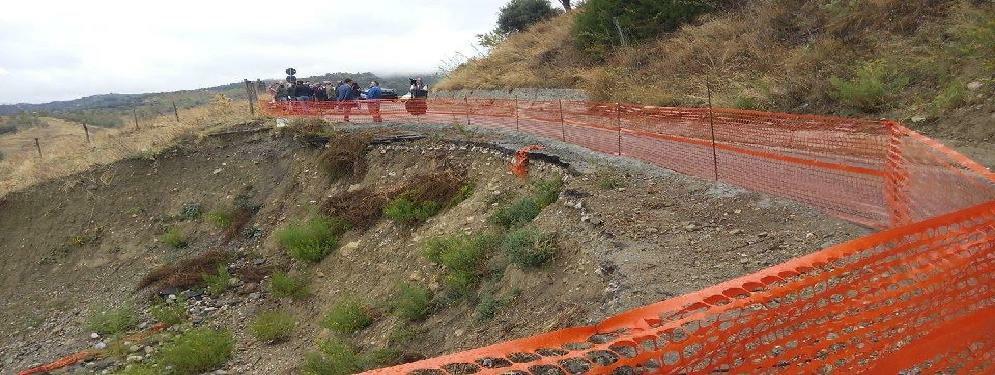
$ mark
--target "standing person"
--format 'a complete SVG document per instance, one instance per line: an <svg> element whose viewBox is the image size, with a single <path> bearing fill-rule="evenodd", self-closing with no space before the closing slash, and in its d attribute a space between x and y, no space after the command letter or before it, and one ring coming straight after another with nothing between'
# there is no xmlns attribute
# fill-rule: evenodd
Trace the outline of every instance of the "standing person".
<svg viewBox="0 0 995 375"><path fill-rule="evenodd" d="M372 81L369 88L367 92L368 108L374 122L382 122L382 119L380 111L380 100L382 96L382 90L379 86L379 83L376 81Z"/></svg>
<svg viewBox="0 0 995 375"><path fill-rule="evenodd" d="M348 78L343 81L343 82L336 90L337 94L336 99L339 103L339 107L343 109L344 115L344 122L350 122L349 118L351 110L351 103L349 103L351 97L352 91L352 80Z"/></svg>

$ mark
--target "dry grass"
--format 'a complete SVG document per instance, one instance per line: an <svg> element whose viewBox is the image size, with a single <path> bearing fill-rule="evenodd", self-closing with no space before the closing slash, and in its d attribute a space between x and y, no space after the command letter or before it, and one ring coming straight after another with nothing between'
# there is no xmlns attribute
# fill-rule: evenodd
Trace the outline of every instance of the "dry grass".
<svg viewBox="0 0 995 375"><path fill-rule="evenodd" d="M177 123L172 115L141 119L137 131L132 120L127 121L125 126L115 129L90 127L91 143L87 145L81 124L50 118L43 118L49 125L25 130L17 133L0 136L0 149L6 156L0 163L0 196L45 181L79 172L100 164L105 164L131 157L153 157L183 137L189 137L231 124L248 121L251 117L236 104L228 101L217 101L211 104L180 111L181 122ZM34 138L39 138L43 156L39 158L35 149Z"/></svg>
<svg viewBox="0 0 995 375"><path fill-rule="evenodd" d="M413 201L451 202L461 191L466 184L465 173L448 170L437 171L437 172L419 175L395 187L384 190L378 190L367 188L345 193L334 197L323 203L322 208L329 215L343 219L359 229L367 229L382 217L384 207L392 200L403 195Z"/></svg>
<svg viewBox="0 0 995 375"><path fill-rule="evenodd" d="M865 113L900 118L927 113L935 114L974 104L948 82L957 82L961 90L967 82L989 80L994 59L995 5L969 0L877 0L816 2L801 0L763 0L702 17L696 23L642 45L619 49L604 62L595 62L578 53L572 44L570 13L542 24L495 47L487 57L473 60L458 69L437 86L441 89L535 87L573 87L587 89L593 99L661 105L700 106L707 103L706 83L711 87L715 106L782 111L845 114ZM887 104L877 108L863 108L851 105L832 80L853 80L867 64L879 61L895 76L889 79L912 83L894 86L887 93Z"/></svg>

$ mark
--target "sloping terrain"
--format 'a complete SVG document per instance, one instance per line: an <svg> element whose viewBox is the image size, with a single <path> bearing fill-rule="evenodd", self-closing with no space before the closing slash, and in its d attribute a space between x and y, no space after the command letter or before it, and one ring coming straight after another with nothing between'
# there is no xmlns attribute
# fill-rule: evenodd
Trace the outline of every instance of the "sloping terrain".
<svg viewBox="0 0 995 375"><path fill-rule="evenodd" d="M0 372L9 373L83 349L104 346L109 358L92 360L64 370L89 372L159 364L164 346L186 330L202 326L231 330L235 337L233 358L221 367L233 373L296 373L313 370L308 359L318 343L343 340L368 359L352 370L398 363L600 320L609 315L704 287L866 233L866 229L830 218L796 203L698 180L628 160L603 157L572 146L541 140L563 164L533 161L528 181L508 173L508 150L541 141L525 136L416 126L332 130L321 124L272 131L267 124L249 124L235 132L190 139L163 152L117 162L9 194L0 204ZM453 281L455 263L425 255L433 242L453 236L506 235L517 229L504 230L496 216L539 191L552 191L550 204L523 225L549 236L555 249L552 258L528 267L516 262L505 243L486 245L472 284L459 291ZM149 340L130 342L117 352L119 336L92 334L94 312L110 307L134 306L138 314L132 333L162 320L151 307L176 298L185 306L180 323ZM352 225L335 241L330 254L313 263L289 257L284 230L316 216L346 218ZM401 197L423 197L458 186L460 193L434 215L415 222L399 222L384 205ZM219 291L199 283L141 282L154 270L190 271L187 277L201 278L213 267L194 268L190 260L206 261L215 252L226 254L218 264L231 272ZM296 322L286 340L271 344L256 338L250 325L262 312L287 311ZM411 320L398 313L398 284L417 285L432 292L426 314ZM362 305L369 322L345 334L326 323L340 305L352 301ZM310 292L302 298L280 297L274 289L274 279L284 272L308 281ZM236 212L228 226L216 226L222 212ZM539 189L561 179L554 190Z"/></svg>
<svg viewBox="0 0 995 375"><path fill-rule="evenodd" d="M577 10L537 25L527 32L514 34L483 57L467 61L436 87L440 89L504 89L526 87L585 88L594 100L673 106L707 106L709 85L715 106L774 111L899 119L919 131L958 147L988 166L995 165L995 156L990 151L995 135L995 83L992 74L995 55L995 4L989 1L951 0L906 1L900 0L821 1L764 0L716 11L659 38L627 47L618 47L604 60L594 59L575 45L572 29Z"/></svg>

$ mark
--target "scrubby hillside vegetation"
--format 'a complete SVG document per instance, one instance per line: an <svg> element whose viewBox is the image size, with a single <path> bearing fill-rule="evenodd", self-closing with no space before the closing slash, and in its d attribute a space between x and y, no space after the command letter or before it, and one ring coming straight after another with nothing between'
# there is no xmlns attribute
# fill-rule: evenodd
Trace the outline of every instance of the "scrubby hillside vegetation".
<svg viewBox="0 0 995 375"><path fill-rule="evenodd" d="M750 2L724 1L681 2L676 1L636 2L589 0L567 13L539 23L524 32L511 34L481 58L472 59L454 70L437 89L538 87L585 88L593 99L673 106L699 106L707 104L706 85L711 86L715 106L791 112L898 118L935 137L987 143L995 136L992 98L995 91L995 4L989 1L965 0L767 0Z"/></svg>

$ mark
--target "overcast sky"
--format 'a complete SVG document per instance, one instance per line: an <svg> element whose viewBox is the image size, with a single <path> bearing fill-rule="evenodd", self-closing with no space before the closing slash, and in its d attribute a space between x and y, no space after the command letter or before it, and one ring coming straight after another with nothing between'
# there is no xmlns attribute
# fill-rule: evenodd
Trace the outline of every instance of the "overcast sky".
<svg viewBox="0 0 995 375"><path fill-rule="evenodd" d="M415 73L436 71L442 60L460 53L473 54L474 35L493 29L499 8L508 0L347 0L299 1L248 0L232 1L202 0L141 1L19 0L4 2L0 9L0 103L33 103L72 99L93 94L158 92L214 86L250 78L282 78L284 67L295 66L300 77L333 72Z"/></svg>

